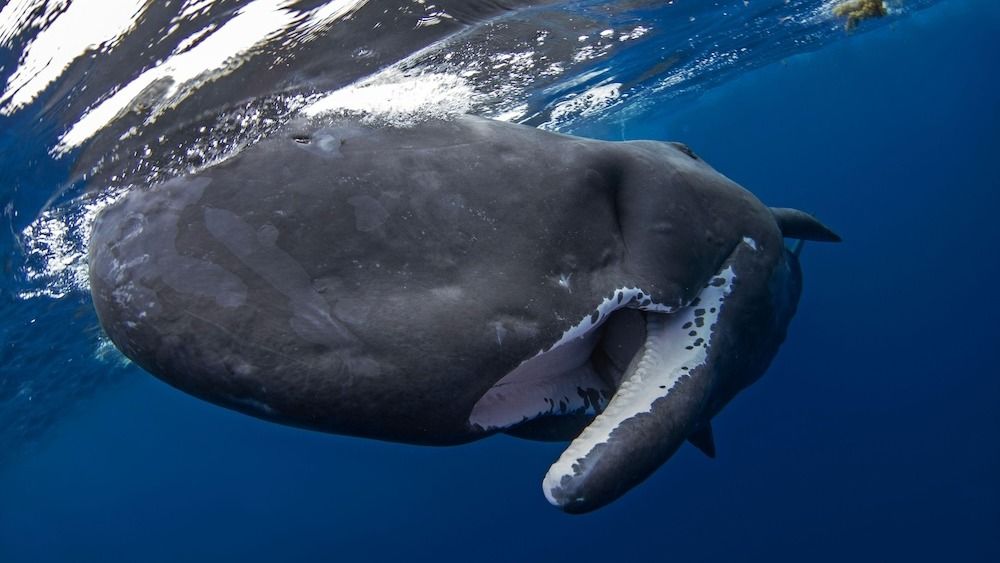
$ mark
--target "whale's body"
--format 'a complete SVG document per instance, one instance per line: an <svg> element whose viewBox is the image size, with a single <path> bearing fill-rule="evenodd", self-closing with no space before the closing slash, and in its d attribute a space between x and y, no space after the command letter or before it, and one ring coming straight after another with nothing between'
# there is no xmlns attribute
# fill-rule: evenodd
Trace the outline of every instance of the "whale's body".
<svg viewBox="0 0 1000 563"><path fill-rule="evenodd" d="M299 122L221 164L128 195L97 218L90 247L92 295L103 327L114 343L140 366L172 385L207 400L263 418L322 431L421 444L457 444L501 432L539 439L575 439L544 480L546 497L569 512L587 511L609 502L646 477L688 439L711 453L710 420L733 396L763 373L783 339L798 300L802 281L796 256L784 247L782 229L796 237L830 240L836 237L802 212L769 209L745 190L713 170L683 145L650 141L607 142L560 135L491 120L463 117L406 127L368 126L355 121Z"/></svg>

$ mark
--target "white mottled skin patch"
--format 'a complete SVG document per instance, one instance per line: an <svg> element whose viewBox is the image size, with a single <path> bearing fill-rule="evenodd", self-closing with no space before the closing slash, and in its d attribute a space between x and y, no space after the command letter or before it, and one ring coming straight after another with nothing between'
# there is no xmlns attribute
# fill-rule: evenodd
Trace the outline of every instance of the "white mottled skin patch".
<svg viewBox="0 0 1000 563"><path fill-rule="evenodd" d="M564 477L575 475L574 467L600 444L609 442L615 429L638 414L651 412L654 401L670 394L680 378L706 363L714 331L725 298L731 291L735 274L731 266L713 277L713 281L724 280L716 285L711 282L700 292L698 304L686 307L674 315L647 315L647 337L628 369L619 388L604 411L574 440L551 467L543 481L543 491L550 503L559 506L552 492L559 488ZM702 311L702 327L696 327L696 311ZM690 334L693 329L697 335Z"/></svg>
<svg viewBox="0 0 1000 563"><path fill-rule="evenodd" d="M578 414L594 415L607 404L601 391L606 390L606 385L588 363L564 372L533 372L525 376L517 377L493 388L477 402L469 419L470 424L488 431L509 428L521 423L546 415L557 415ZM581 390L594 393L588 396L596 397L596 405L580 394Z"/></svg>
<svg viewBox="0 0 1000 563"><path fill-rule="evenodd" d="M555 414L562 410L559 406L560 401L565 404L567 412L578 412L587 407L587 414L597 414L591 405L578 395L577 389L604 389L605 385L587 362L596 343L596 331L615 310L627 307L666 313L673 312L675 308L653 302L648 293L638 288L620 288L598 305L594 312L566 331L555 344L525 361L499 381L480 398L470 415L469 423L488 429L505 428L547 414ZM495 323L497 344L501 346L507 331L500 323ZM568 290L570 276L560 276L559 284Z"/></svg>
<svg viewBox="0 0 1000 563"><path fill-rule="evenodd" d="M469 424L488 430L507 428L543 415L577 413L589 408L588 414L596 414L592 404L578 393L578 389L611 392L588 362L596 340L597 332L591 331L587 336L523 362L490 388L475 404L469 416ZM502 339L498 331L498 345Z"/></svg>
<svg viewBox="0 0 1000 563"><path fill-rule="evenodd" d="M592 314L584 318L576 325L567 330L557 342L547 350L541 350L539 354L545 353L583 336L592 330L600 326L614 311L627 306L646 311L665 313L672 313L678 308L653 302L649 293L641 289L634 288L618 288L610 297L604 298L595 310L596 316Z"/></svg>

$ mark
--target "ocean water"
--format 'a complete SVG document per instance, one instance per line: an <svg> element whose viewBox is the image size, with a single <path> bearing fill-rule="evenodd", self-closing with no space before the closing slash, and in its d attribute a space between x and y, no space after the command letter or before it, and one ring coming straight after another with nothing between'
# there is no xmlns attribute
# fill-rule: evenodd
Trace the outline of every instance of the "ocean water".
<svg viewBox="0 0 1000 563"><path fill-rule="evenodd" d="M177 42L115 58L132 38L152 37L170 17L150 10L131 28L127 17L97 38L101 55L75 60L49 84L20 83L21 98L0 96L0 561L539 561L565 559L673 561L1000 561L1000 381L994 364L999 306L992 283L999 275L1000 5L986 0L902 1L882 20L865 22L849 34L829 13L830 2L567 2L507 13L462 13L456 20L413 28L401 26L399 46L372 57L351 49L351 61L335 58L318 74L294 65L287 75L261 77L282 85L281 97L245 89L251 102L230 95L252 71L260 76L260 57L296 56L299 62L319 57L304 39L302 50L259 52L228 73L190 79L204 94L145 88L143 79L186 75L182 60L165 69ZM358 104L352 94L362 86L420 101L391 120L411 113L474 112L602 139L677 139L767 203L810 210L845 237L841 245L807 244L803 256L805 290L787 340L763 379L736 398L713 422L718 453L715 461L685 446L647 481L610 506L584 516L568 516L549 506L540 491L541 477L564 446L499 436L460 447L424 448L283 428L189 398L125 362L102 339L86 290L84 251L89 219L97 207L132 183L150 182L235 152L296 112L325 100L339 106ZM26 72L32 40L54 26L65 46L88 31L55 25L26 26L13 8L50 7L56 21L64 3L8 2L0 5L0 76L11 93L12 76L45 76ZM249 2L219 3L216 11L189 13L195 34L202 24L225 28ZM134 83L143 103L127 100L98 127L83 119ZM201 136L174 128L206 107L226 107ZM300 37L327 36L351 22L295 28ZM272 10L263 36L289 37ZM226 143L211 145L211 136L237 123ZM192 64L211 65L205 50ZM120 11L142 2L115 2Z"/></svg>

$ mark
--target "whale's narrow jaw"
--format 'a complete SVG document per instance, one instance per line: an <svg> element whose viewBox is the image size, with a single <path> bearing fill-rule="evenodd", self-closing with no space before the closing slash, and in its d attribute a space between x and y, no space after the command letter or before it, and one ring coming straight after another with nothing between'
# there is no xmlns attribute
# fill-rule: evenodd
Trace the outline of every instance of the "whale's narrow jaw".
<svg viewBox="0 0 1000 563"><path fill-rule="evenodd" d="M614 500L650 475L686 441L706 426L711 415L707 412L719 373L714 359L719 353L719 334L724 328L724 313L728 300L739 285L736 259L740 253L747 254L755 251L748 243L742 243L690 305L673 314L646 313L646 336L627 369L620 384L607 406L571 443L549 470L543 481L543 491L549 502L568 512L581 513L598 508Z"/></svg>
<svg viewBox="0 0 1000 563"><path fill-rule="evenodd" d="M752 238L744 238L689 304L673 310L647 299L608 298L597 310L593 319L570 329L558 345L528 360L493 386L475 405L468 422L483 431L503 431L524 438L572 441L543 479L543 493L551 503L570 513L586 512L610 503L646 478L688 439L708 455L714 454L710 428L710 418L737 388L741 388L762 371L755 363L755 356L771 357L773 351L759 342L775 344L783 338L783 327L793 312L798 293L797 284L790 292L781 284L770 283L760 269L763 251ZM776 317L768 307L747 309L746 303L759 301L761 291L780 293L791 300L792 308ZM742 357L732 346L747 344L747 336L755 350ZM776 334L758 341L753 335L757 332ZM780 268L778 279L788 275Z"/></svg>

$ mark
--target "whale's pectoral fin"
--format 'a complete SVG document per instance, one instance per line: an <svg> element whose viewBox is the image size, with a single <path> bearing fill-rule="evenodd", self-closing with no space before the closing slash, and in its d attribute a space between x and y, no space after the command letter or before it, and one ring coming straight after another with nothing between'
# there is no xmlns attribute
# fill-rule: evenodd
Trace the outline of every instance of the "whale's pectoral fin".
<svg viewBox="0 0 1000 563"><path fill-rule="evenodd" d="M841 237L810 214L796 209L771 207L770 210L783 236L787 238L825 242L841 242Z"/></svg>
<svg viewBox="0 0 1000 563"><path fill-rule="evenodd" d="M689 438L703 451L712 452L710 428L704 414L718 376L719 336L727 299L734 293L739 294L736 268L741 254L755 252L747 243L741 243L691 304L674 314L646 313L646 338L631 362L617 391L604 411L573 441L549 470L543 482L544 493L550 502L568 512L578 513L593 510L617 498L646 478L671 456Z"/></svg>
<svg viewBox="0 0 1000 563"><path fill-rule="evenodd" d="M713 459L717 456L712 428L710 422L706 422L688 438L689 442L708 457Z"/></svg>

